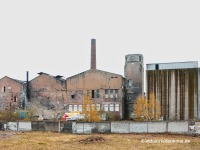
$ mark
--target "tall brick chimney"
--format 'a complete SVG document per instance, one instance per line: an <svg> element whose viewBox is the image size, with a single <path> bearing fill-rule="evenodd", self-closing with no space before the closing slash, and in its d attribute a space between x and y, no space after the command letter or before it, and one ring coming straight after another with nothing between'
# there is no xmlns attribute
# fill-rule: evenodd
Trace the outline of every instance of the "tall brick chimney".
<svg viewBox="0 0 200 150"><path fill-rule="evenodd" d="M91 69L96 69L96 39L91 39Z"/></svg>

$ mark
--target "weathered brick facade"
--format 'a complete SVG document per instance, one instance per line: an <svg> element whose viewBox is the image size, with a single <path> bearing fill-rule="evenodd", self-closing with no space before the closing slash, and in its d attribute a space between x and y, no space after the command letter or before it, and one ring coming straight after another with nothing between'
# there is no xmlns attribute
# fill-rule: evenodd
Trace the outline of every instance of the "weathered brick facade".
<svg viewBox="0 0 200 150"><path fill-rule="evenodd" d="M124 87L125 79L120 75L103 71L94 69L89 70L81 73L66 79L67 91L67 111L82 111L82 107L84 96L84 94L89 94L91 97L94 103L96 103L98 107L106 113L112 113L117 115L121 118L125 117L124 116L124 98L125 92Z"/></svg>
<svg viewBox="0 0 200 150"><path fill-rule="evenodd" d="M1 87L0 96L0 110L12 110L20 108L22 108L23 103L25 100L25 95L26 97L25 90L25 82L13 79L9 77L6 76L0 79L0 89Z"/></svg>
<svg viewBox="0 0 200 150"><path fill-rule="evenodd" d="M35 115L42 115L46 118L54 118L57 114L58 113L62 113L62 115L65 111L66 101L66 91L65 80L60 76L52 76L48 74L44 73L39 73L39 76L33 79L29 82L30 99L31 105L31 109L34 109L35 113Z"/></svg>

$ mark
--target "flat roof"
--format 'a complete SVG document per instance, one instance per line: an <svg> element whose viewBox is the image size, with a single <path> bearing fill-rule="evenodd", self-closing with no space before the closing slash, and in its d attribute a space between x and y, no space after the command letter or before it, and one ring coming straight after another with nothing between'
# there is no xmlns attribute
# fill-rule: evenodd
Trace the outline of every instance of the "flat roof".
<svg viewBox="0 0 200 150"><path fill-rule="evenodd" d="M198 68L198 61L189 61L185 62L177 62L163 63L159 63L147 64L146 66L146 70L157 70L172 69L179 69Z"/></svg>

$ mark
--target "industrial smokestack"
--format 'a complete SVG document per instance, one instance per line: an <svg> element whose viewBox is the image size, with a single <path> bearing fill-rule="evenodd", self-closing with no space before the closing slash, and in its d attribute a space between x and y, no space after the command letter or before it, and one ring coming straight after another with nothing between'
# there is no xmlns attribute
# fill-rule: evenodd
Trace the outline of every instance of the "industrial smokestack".
<svg viewBox="0 0 200 150"><path fill-rule="evenodd" d="M91 69L96 69L96 39L91 39Z"/></svg>
<svg viewBox="0 0 200 150"><path fill-rule="evenodd" d="M29 102L30 97L29 88L29 72L27 70L26 75L26 85L27 83L26 88L26 95Z"/></svg>

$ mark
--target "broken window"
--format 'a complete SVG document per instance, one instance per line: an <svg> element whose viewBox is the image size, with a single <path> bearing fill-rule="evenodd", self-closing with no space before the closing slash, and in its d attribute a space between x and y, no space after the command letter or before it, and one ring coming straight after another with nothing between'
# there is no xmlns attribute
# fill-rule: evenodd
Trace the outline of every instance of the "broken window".
<svg viewBox="0 0 200 150"><path fill-rule="evenodd" d="M119 92L118 94L118 89L115 89L115 98L118 98Z"/></svg>
<svg viewBox="0 0 200 150"><path fill-rule="evenodd" d="M115 111L119 111L119 104L115 104Z"/></svg>
<svg viewBox="0 0 200 150"><path fill-rule="evenodd" d="M139 57L139 61L141 62L142 61L142 57L140 55Z"/></svg>
<svg viewBox="0 0 200 150"><path fill-rule="evenodd" d="M108 98L108 89L106 89L105 92L105 98Z"/></svg>
<svg viewBox="0 0 200 150"><path fill-rule="evenodd" d="M75 99L75 94L72 94L71 97L73 99Z"/></svg>
<svg viewBox="0 0 200 150"><path fill-rule="evenodd" d="M159 65L157 63L155 66L156 71L157 70L159 70Z"/></svg>
<svg viewBox="0 0 200 150"><path fill-rule="evenodd" d="M94 90L92 90L92 98L96 98L94 97L95 93L94 95Z"/></svg>
<svg viewBox="0 0 200 150"><path fill-rule="evenodd" d="M113 98L113 90L111 88L110 93L110 98Z"/></svg>
<svg viewBox="0 0 200 150"><path fill-rule="evenodd" d="M18 101L17 100L16 96L14 96L14 102Z"/></svg>
<svg viewBox="0 0 200 150"><path fill-rule="evenodd" d="M96 98L100 98L100 91L98 90L96 90Z"/></svg>
<svg viewBox="0 0 200 150"><path fill-rule="evenodd" d="M6 87L4 85L2 88L2 92L5 92Z"/></svg>
<svg viewBox="0 0 200 150"><path fill-rule="evenodd" d="M110 104L110 111L114 111L114 104Z"/></svg>

